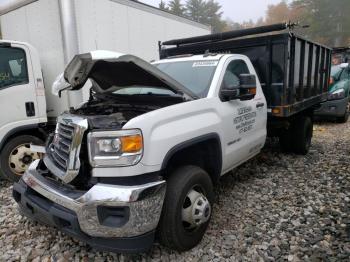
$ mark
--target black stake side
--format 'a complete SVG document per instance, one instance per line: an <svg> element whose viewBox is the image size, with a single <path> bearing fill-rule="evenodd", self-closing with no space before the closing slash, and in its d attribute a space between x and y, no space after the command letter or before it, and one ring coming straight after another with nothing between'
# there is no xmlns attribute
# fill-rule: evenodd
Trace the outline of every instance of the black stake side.
<svg viewBox="0 0 350 262"><path fill-rule="evenodd" d="M227 39L221 40L189 43L187 39L183 41L178 40L177 43L187 43L173 46L161 47L159 51L161 59L171 58L188 55L203 55L208 52L212 54L239 54L246 55L251 61L256 71L262 87L266 99L270 117L274 117L285 118L316 107L319 103L326 100L329 84L331 49L326 46L313 42L298 35L290 31L264 35L256 35L251 37ZM261 32L261 29L257 29L249 32ZM292 29L293 25L287 24L288 28ZM203 40L209 38L200 38Z"/></svg>
<svg viewBox="0 0 350 262"><path fill-rule="evenodd" d="M182 45L187 44L204 42L211 41L218 41L230 39L240 37L251 35L280 31L284 30L293 26L295 24L285 23L274 24L270 25L238 30L231 31L220 33L206 35L188 38L178 39L166 41L161 44L164 45Z"/></svg>

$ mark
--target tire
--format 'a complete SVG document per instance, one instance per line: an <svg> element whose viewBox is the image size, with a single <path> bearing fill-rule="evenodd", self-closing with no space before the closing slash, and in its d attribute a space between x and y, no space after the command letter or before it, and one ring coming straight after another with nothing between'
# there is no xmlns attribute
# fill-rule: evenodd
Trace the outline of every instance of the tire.
<svg viewBox="0 0 350 262"><path fill-rule="evenodd" d="M311 142L313 133L313 123L310 117L306 116L302 116L297 119L293 122L293 126L291 131L292 139L293 152L297 154L305 155L308 153L311 146Z"/></svg>
<svg viewBox="0 0 350 262"><path fill-rule="evenodd" d="M6 143L1 152L0 163L1 171L4 178L10 181L15 182L19 181L19 180L29 166L31 162L41 157L39 153L30 152L29 147L31 143L37 145L42 145L44 142L40 139L34 136L26 135L22 135L13 138ZM23 156L26 157L24 160Z"/></svg>
<svg viewBox="0 0 350 262"><path fill-rule="evenodd" d="M350 101L349 101L345 111L344 115L345 116L339 117L336 119L338 123L346 123L348 121L350 113Z"/></svg>
<svg viewBox="0 0 350 262"><path fill-rule="evenodd" d="M0 169L0 181L5 179L5 177Z"/></svg>
<svg viewBox="0 0 350 262"><path fill-rule="evenodd" d="M290 131L289 129L284 129L281 133L279 137L279 142L282 153L283 152L287 153L292 151L292 147Z"/></svg>
<svg viewBox="0 0 350 262"><path fill-rule="evenodd" d="M185 251L191 249L199 243L205 233L211 217L211 211L214 199L213 186L212 182L208 174L200 168L195 166L184 166L179 168L172 173L167 181L167 191L158 228L158 235L161 244L171 249L179 251ZM202 218L204 218L200 225L193 228L191 224L183 221L184 213L189 214L187 211L191 210L190 213L197 214L197 210L192 208L197 206L193 203L202 203L201 210L204 210ZM197 197L198 202L194 201L193 192L197 192L203 191L199 194L206 197L203 202ZM207 206L209 202L209 207Z"/></svg>

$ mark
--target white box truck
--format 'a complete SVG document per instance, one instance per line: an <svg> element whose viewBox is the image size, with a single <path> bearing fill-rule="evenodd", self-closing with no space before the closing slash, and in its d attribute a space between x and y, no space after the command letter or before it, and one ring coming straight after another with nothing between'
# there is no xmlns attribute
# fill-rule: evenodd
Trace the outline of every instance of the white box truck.
<svg viewBox="0 0 350 262"><path fill-rule="evenodd" d="M11 180L18 180L33 160L39 158L41 154L30 152L30 143L40 144L54 125L56 116L69 107L73 107L90 97L88 92L80 91L67 93L63 92L60 100L51 94L51 86L57 76L64 70L65 66L76 54L98 49L102 49L137 55L146 60L158 59L157 44L159 40L207 34L211 31L209 27L138 2L125 0L9 0L0 2L0 17L2 38L7 40L0 41L0 133L1 173Z"/></svg>

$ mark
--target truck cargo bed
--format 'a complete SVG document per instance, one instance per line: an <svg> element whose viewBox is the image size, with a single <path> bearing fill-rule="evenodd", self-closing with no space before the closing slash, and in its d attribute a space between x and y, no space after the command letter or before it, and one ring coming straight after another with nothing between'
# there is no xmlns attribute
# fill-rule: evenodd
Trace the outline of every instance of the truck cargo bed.
<svg viewBox="0 0 350 262"><path fill-rule="evenodd" d="M331 61L331 49L325 46L314 43L289 32L255 37L214 41L208 41L191 43L181 44L180 39L175 47L167 47L161 46L160 51L160 57L161 59L173 56L188 54L204 54L205 52L216 53L231 53L242 54L248 56L252 62L256 70L268 103L268 109L270 116L283 117L288 117L309 108L317 105L326 99L330 75Z"/></svg>

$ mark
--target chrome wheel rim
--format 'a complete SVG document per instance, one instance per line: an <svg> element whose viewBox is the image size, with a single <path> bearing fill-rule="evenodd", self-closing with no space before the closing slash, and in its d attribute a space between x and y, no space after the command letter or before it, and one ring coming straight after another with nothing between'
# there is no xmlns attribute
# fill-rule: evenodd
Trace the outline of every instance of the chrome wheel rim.
<svg viewBox="0 0 350 262"><path fill-rule="evenodd" d="M25 143L18 146L12 150L9 156L9 165L11 172L19 176L23 175L24 173L28 168L31 163L35 160L40 159L40 153L32 152L30 149L30 145L29 143Z"/></svg>
<svg viewBox="0 0 350 262"><path fill-rule="evenodd" d="M183 226L186 231L193 231L200 227L201 225L206 223L209 219L211 214L211 207L210 203L203 193L201 193L199 189L194 187L187 194L183 204L182 213L182 217L181 215Z"/></svg>

